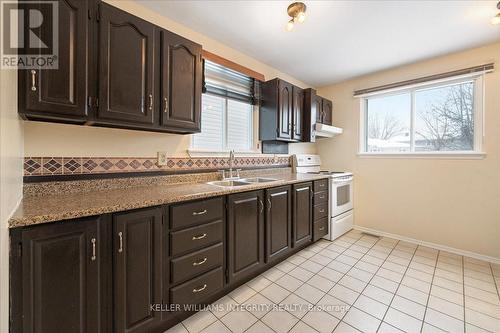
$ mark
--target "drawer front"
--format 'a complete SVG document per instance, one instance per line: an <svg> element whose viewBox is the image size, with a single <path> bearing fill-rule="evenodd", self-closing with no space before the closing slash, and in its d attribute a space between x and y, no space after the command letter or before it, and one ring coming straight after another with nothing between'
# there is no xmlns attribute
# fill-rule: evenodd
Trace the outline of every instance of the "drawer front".
<svg viewBox="0 0 500 333"><path fill-rule="evenodd" d="M314 208L314 219L315 221L328 216L328 203L322 203L324 204L315 205Z"/></svg>
<svg viewBox="0 0 500 333"><path fill-rule="evenodd" d="M222 220L209 223L198 226L185 229L171 233L171 255L174 256L202 248L208 245L223 241L224 231L223 232L224 225Z"/></svg>
<svg viewBox="0 0 500 333"><path fill-rule="evenodd" d="M171 283L177 283L195 276L199 274L222 265L223 263L223 244L221 243L209 247L184 256L171 260Z"/></svg>
<svg viewBox="0 0 500 333"><path fill-rule="evenodd" d="M329 179L320 179L322 180L318 180L314 181L314 188L313 186L314 192L318 192L327 191L328 189L328 185Z"/></svg>
<svg viewBox="0 0 500 333"><path fill-rule="evenodd" d="M199 277L182 284L176 287L170 289L170 299L173 304L197 304L205 300L209 296L223 288L223 270L221 266Z"/></svg>
<svg viewBox="0 0 500 333"><path fill-rule="evenodd" d="M318 240L322 237L328 234L328 218L324 218L322 219L314 222L313 231L313 241L317 241Z"/></svg>
<svg viewBox="0 0 500 333"><path fill-rule="evenodd" d="M172 229L185 227L211 221L218 219L222 219L224 214L223 197L210 199L181 204L173 205L171 207L170 224Z"/></svg>
<svg viewBox="0 0 500 333"><path fill-rule="evenodd" d="M322 191L324 192L315 192L314 197L314 205L322 204L323 203L327 203L328 201L328 192L326 191Z"/></svg>

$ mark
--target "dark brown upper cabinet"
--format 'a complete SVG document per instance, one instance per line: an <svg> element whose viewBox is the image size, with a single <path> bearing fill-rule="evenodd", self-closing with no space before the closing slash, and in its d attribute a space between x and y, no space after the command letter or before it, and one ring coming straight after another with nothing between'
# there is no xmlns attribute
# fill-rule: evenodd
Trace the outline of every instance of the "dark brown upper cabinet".
<svg viewBox="0 0 500 333"><path fill-rule="evenodd" d="M99 105L97 116L98 121L112 121L121 123L142 124L153 125L155 120L155 95L154 78L155 68L154 63L155 41L155 26L150 23L107 4L101 3L100 8L99 37Z"/></svg>
<svg viewBox="0 0 500 333"><path fill-rule="evenodd" d="M228 278L230 284L236 283L255 274L264 266L264 212L263 191L254 191L230 195L228 197L228 257Z"/></svg>
<svg viewBox="0 0 500 333"><path fill-rule="evenodd" d="M202 60L202 46L165 30L161 30L161 98L160 102L161 120L161 125L174 131L187 132L197 132L201 130L201 113L202 75L203 71Z"/></svg>
<svg viewBox="0 0 500 333"><path fill-rule="evenodd" d="M303 94L303 90L283 80L277 78L272 80L262 83L262 102L259 119L260 140L265 141L273 141L275 140L289 142L296 142L302 140L303 124L303 107L304 103Z"/></svg>
<svg viewBox="0 0 500 333"><path fill-rule="evenodd" d="M108 332L105 321L103 292L108 289L104 284L103 273L107 270L103 260L106 255L106 238L100 224L106 217L92 217L56 223L19 230L12 235L11 268L12 272L11 287L16 289L12 294L11 311L13 315L11 322L11 331L40 333L59 332L78 332L83 333Z"/></svg>
<svg viewBox="0 0 500 333"><path fill-rule="evenodd" d="M321 119L321 123L328 125L332 125L332 101L322 98L322 112L323 118Z"/></svg>
<svg viewBox="0 0 500 333"><path fill-rule="evenodd" d="M312 241L312 210L313 194L312 183L308 182L299 184L293 185L293 199L292 203L293 209L293 247L301 246Z"/></svg>
<svg viewBox="0 0 500 333"><path fill-rule="evenodd" d="M167 253L167 248L164 239L162 228L162 208L158 207L116 214L113 218L113 241L114 323L115 333L130 332L147 332L160 323L162 313L158 311L152 311L149 305L162 303L162 288L167 288L162 267L162 255Z"/></svg>
<svg viewBox="0 0 500 333"><path fill-rule="evenodd" d="M58 69L47 69L19 70L19 112L22 117L28 119L65 119L69 122L84 122L88 114L87 97L87 91L93 87L89 85L88 73L90 64L89 59L89 51L91 40L91 25L88 16L94 5L94 1L68 0L58 0ZM50 32L46 29L42 29L40 38L45 41L44 35ZM52 16L44 15L44 19L52 20ZM25 31L25 39L29 37Z"/></svg>
<svg viewBox="0 0 500 333"><path fill-rule="evenodd" d="M283 186L266 190L266 258L266 262L272 262L288 254L292 246L292 236L291 199L292 195L290 186Z"/></svg>
<svg viewBox="0 0 500 333"><path fill-rule="evenodd" d="M304 106L304 90L294 86L293 89L293 139L300 141L302 141L303 133L303 122L304 112L303 114Z"/></svg>
<svg viewBox="0 0 500 333"><path fill-rule="evenodd" d="M37 120L163 132L184 133L200 132L201 125L201 102L203 70L200 45L158 27L129 13L97 0L59 0L59 69L49 70L19 71L19 113L23 118Z"/></svg>

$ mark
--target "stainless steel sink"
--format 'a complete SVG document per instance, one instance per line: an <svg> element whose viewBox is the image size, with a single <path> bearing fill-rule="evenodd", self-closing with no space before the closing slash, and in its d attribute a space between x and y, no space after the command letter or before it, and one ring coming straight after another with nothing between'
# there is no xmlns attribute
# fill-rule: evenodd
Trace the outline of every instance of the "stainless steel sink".
<svg viewBox="0 0 500 333"><path fill-rule="evenodd" d="M277 179L271 178L253 177L255 178L247 178L241 179L241 181L251 183L265 183L270 182L277 181Z"/></svg>
<svg viewBox="0 0 500 333"><path fill-rule="evenodd" d="M224 187L233 187L249 185L252 183L246 181L240 180L223 180L219 181L215 181L209 182L206 184Z"/></svg>

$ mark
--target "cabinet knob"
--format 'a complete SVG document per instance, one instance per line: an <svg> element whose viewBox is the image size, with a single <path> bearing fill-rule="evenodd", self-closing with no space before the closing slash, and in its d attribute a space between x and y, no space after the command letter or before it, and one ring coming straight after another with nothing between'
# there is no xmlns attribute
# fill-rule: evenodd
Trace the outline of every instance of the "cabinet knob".
<svg viewBox="0 0 500 333"><path fill-rule="evenodd" d="M168 99L166 96L164 99L164 113L168 113L169 108Z"/></svg>
<svg viewBox="0 0 500 333"><path fill-rule="evenodd" d="M149 110L151 111L153 107L153 95L151 94L149 94Z"/></svg>
<svg viewBox="0 0 500 333"><path fill-rule="evenodd" d="M192 215L194 216L203 215L207 213L207 212L206 208L205 210L197 212L193 212Z"/></svg>
<svg viewBox="0 0 500 333"><path fill-rule="evenodd" d="M96 260L96 239L94 238L91 239L92 247L92 255L91 260L94 261Z"/></svg>
<svg viewBox="0 0 500 333"><path fill-rule="evenodd" d="M207 261L207 257L204 258L204 259L198 262L193 262L192 266L193 265L194 266L198 266L203 264Z"/></svg>
<svg viewBox="0 0 500 333"><path fill-rule="evenodd" d="M192 240L198 240L203 239L208 235L205 233L201 234L203 235L194 236L193 235Z"/></svg>
<svg viewBox="0 0 500 333"><path fill-rule="evenodd" d="M123 233L121 231L118 233L119 241L119 247L118 252L121 253L123 252Z"/></svg>

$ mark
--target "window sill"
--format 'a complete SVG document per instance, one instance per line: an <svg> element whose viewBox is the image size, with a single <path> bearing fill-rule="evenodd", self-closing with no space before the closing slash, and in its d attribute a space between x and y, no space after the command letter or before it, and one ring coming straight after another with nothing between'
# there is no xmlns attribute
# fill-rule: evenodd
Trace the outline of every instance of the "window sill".
<svg viewBox="0 0 500 333"><path fill-rule="evenodd" d="M484 152L432 152L422 153L418 152L408 153L377 153L361 152L356 155L360 158L391 158L398 159L402 158L431 159L484 159L488 155Z"/></svg>

